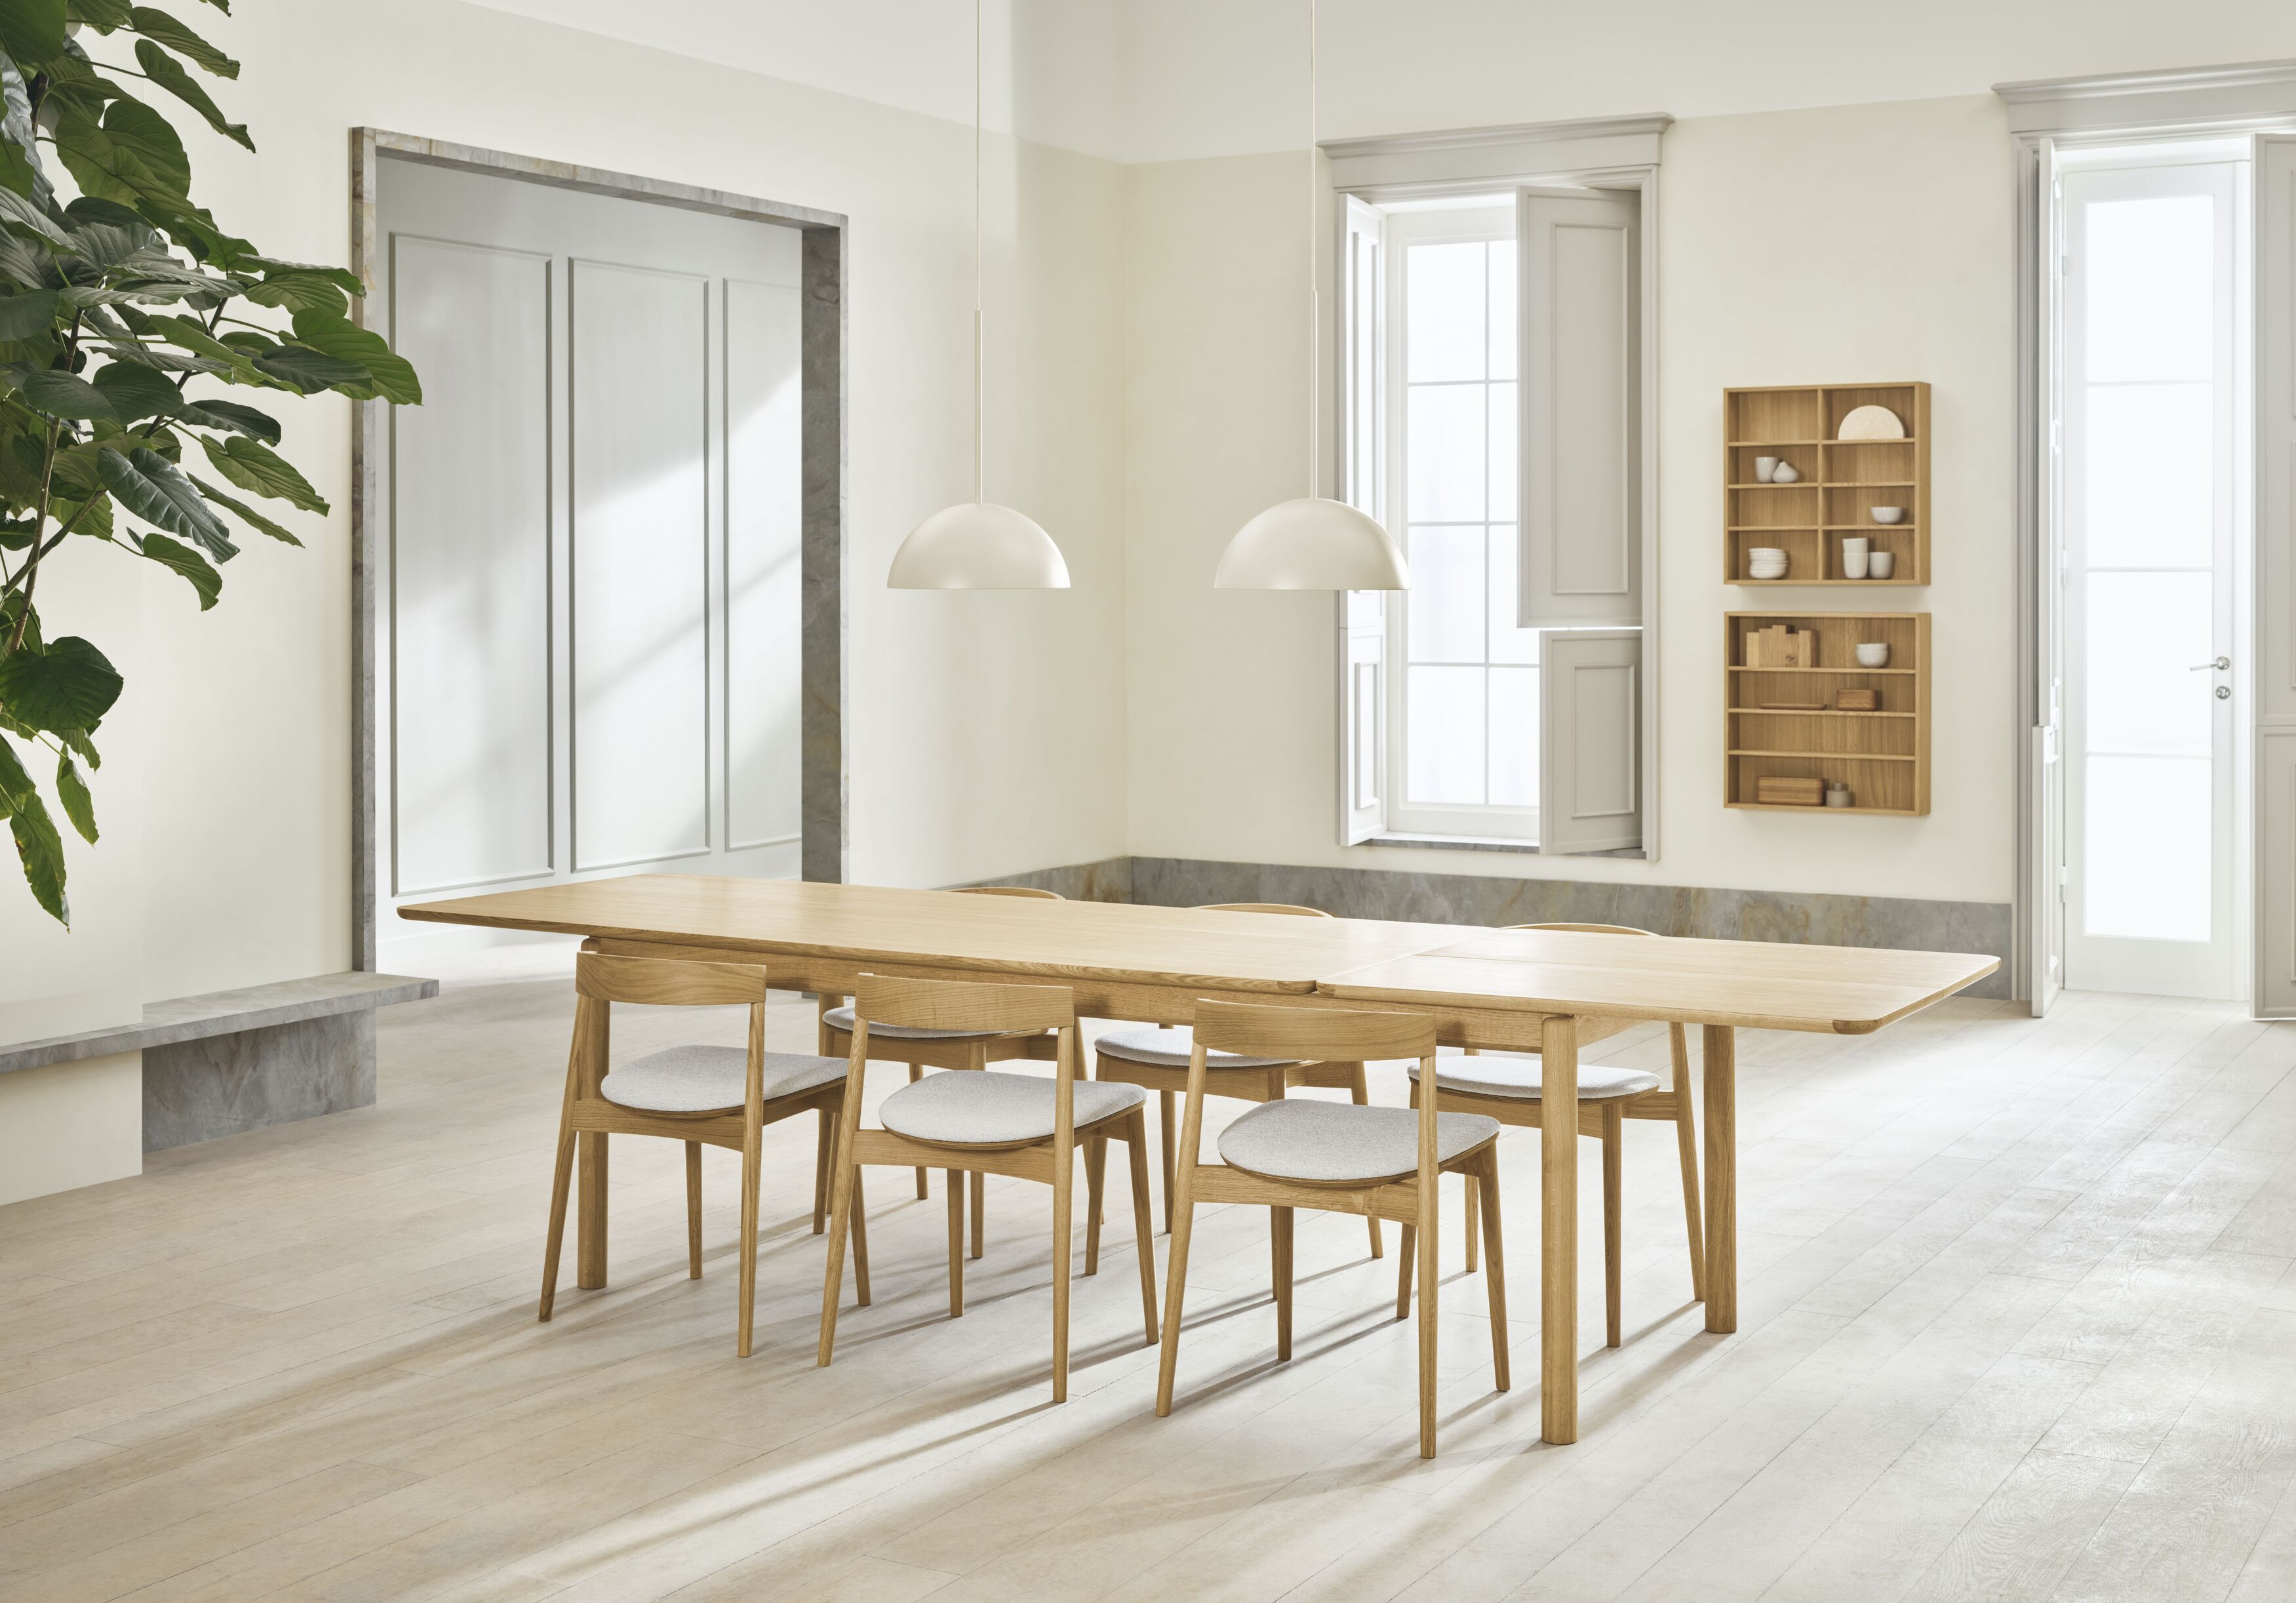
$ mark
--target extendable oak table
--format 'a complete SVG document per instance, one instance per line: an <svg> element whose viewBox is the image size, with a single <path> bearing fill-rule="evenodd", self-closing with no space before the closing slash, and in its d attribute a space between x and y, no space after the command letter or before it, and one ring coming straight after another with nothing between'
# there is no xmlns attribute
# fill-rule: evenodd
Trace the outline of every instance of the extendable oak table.
<svg viewBox="0 0 2296 1603"><path fill-rule="evenodd" d="M1545 1059L1542 1217L1542 1435L1550 1443L1578 1437L1577 1059L1581 1046L1644 1020L1702 1027L1708 1330L1735 1331L1735 1032L1742 1027L1854 1034L1873 1032L1968 986L1998 966L1988 956L1343 919L1304 919L1234 911L996 897L852 885L699 876L635 875L406 906L406 919L583 935L586 949L615 954L759 962L777 989L850 993L859 974L1003 982L1028 976L1071 987L1081 1016L1171 1024L1190 1023L1198 999L1410 1012L1432 1015L1444 1045L1540 1052ZM588 1289L605 1285L606 1136L580 1136L577 1283Z"/></svg>

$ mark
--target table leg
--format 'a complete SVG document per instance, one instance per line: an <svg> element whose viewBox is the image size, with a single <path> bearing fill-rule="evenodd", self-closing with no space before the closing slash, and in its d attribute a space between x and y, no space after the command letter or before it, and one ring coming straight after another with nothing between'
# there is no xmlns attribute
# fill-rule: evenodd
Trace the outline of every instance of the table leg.
<svg viewBox="0 0 2296 1603"><path fill-rule="evenodd" d="M1578 1060L1576 1019L1569 1015L1552 1015L1542 1021L1542 1439L1553 1444L1571 1444L1578 1437L1577 1280L1578 1277Z"/></svg>
<svg viewBox="0 0 2296 1603"><path fill-rule="evenodd" d="M583 1289L601 1289L607 1285L607 1234L608 1134L601 1131L584 1131L578 1134L578 1221L577 1285Z"/></svg>
<svg viewBox="0 0 2296 1603"><path fill-rule="evenodd" d="M1705 1171L1706 1329L1715 1334L1730 1334L1737 1329L1736 1226L1735 1220L1734 1030L1728 1026L1703 1026L1703 1058Z"/></svg>

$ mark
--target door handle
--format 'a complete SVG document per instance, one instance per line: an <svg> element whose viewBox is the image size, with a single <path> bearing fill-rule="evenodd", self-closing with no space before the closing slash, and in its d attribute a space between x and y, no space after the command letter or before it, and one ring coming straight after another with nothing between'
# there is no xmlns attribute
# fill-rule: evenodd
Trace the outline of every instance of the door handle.
<svg viewBox="0 0 2296 1603"><path fill-rule="evenodd" d="M2219 671L2228 670L2231 665L2229 656L2220 654L2210 662L2191 666L2189 671L2200 671L2212 670Z"/></svg>

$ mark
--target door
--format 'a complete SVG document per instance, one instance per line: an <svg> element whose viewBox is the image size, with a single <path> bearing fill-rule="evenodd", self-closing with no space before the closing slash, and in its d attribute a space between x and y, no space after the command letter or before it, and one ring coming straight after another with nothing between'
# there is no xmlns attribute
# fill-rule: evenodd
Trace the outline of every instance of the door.
<svg viewBox="0 0 2296 1603"><path fill-rule="evenodd" d="M2244 995L2237 889L2244 859L2234 807L2240 631L2234 615L2236 528L2244 460L2243 163L2156 160L2147 165L2070 167L2060 177L2062 272L2058 407L2063 432L2062 592L2065 662L2065 984L2080 989L2225 998Z"/></svg>
<svg viewBox="0 0 2296 1603"><path fill-rule="evenodd" d="M439 938L389 917L403 901L640 869L792 877L800 871L800 235L793 228L389 159L379 170L380 303L391 341L426 376L426 405L393 410L378 497L388 537L377 685L381 952L406 961Z"/></svg>

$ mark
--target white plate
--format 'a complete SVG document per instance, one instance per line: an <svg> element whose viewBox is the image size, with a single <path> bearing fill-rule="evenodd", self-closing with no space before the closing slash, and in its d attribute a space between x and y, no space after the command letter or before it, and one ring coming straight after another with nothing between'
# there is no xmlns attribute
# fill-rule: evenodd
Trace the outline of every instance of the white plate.
<svg viewBox="0 0 2296 1603"><path fill-rule="evenodd" d="M1889 409L1876 405L1857 407L1844 417L1838 430L1836 439L1843 440L1901 440L1906 436L1903 422Z"/></svg>

